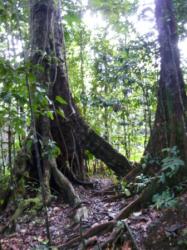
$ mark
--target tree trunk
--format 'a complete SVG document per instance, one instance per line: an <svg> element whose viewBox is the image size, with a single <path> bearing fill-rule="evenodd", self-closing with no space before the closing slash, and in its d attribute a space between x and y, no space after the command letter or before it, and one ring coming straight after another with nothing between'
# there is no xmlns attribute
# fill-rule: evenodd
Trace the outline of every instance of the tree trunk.
<svg viewBox="0 0 187 250"><path fill-rule="evenodd" d="M159 34L159 38L161 62L161 67L158 94L158 104L156 113L154 126L146 151L148 153L153 157L157 156L162 157L162 149L177 146L180 151L180 155L185 162L187 162L187 137L186 122L187 100L185 90L184 82L181 71L178 47L178 38L175 18L174 13L173 5L171 0L156 0L156 18Z"/></svg>
<svg viewBox="0 0 187 250"><path fill-rule="evenodd" d="M41 105L41 107L37 107L36 128L38 139L41 142L39 146L40 148L41 164L43 168L44 183L49 192L50 186L49 180L52 173L53 180L60 189L67 188L68 178L64 183L65 176L74 181L85 181L84 152L87 149L98 158L105 162L118 176L123 176L128 172L131 167L127 159L116 151L103 139L92 130L84 121L80 115L77 107L74 102L69 88L68 81L65 52L64 37L60 21L60 7L56 1L52 0L30 0L31 16L30 22L31 40L31 53L32 71L36 78L33 89L33 103L37 92L36 87L40 87L47 97L48 101L48 105ZM59 148L61 152L56 159L50 160L55 157L50 155L49 146L53 140ZM33 153L33 163L31 168L33 173L35 166L35 156ZM53 113L54 119L50 119L46 115L47 112ZM69 182L69 187L70 193L73 189ZM66 198L76 196L72 194ZM59 180L64 182L60 184Z"/></svg>

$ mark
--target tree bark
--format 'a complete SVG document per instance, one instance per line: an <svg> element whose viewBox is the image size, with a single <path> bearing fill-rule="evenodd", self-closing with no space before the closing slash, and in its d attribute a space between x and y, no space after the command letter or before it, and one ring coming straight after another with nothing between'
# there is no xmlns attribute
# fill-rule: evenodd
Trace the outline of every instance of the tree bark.
<svg viewBox="0 0 187 250"><path fill-rule="evenodd" d="M84 153L86 149L103 161L119 176L125 176L131 167L127 159L111 147L111 145L98 135L86 124L81 116L77 107L74 102L69 88L66 61L64 36L60 21L60 7L58 1L50 0L30 0L30 8L31 12L30 17L31 47L31 52L32 72L35 76L35 82L31 83L33 91L32 96L34 104L37 92L37 87L41 88L45 93L45 99L47 96L48 104L37 107L36 128L38 137L40 150L41 161L43 168L44 182L49 194L50 184L50 177L53 176L53 180L60 189L68 187L71 194L66 195L69 201L72 204L70 197L76 197L70 183L67 185L68 181L67 177L72 180L85 180L86 172L84 164ZM48 151L50 141L54 141L61 151L60 155L55 159L51 160ZM47 117L45 112L53 112L54 120ZM34 172L35 164L35 157L33 153L33 158L31 172ZM73 200L79 200L77 197Z"/></svg>
<svg viewBox="0 0 187 250"><path fill-rule="evenodd" d="M180 155L185 162L187 162L187 138L186 121L187 101L182 73L180 66L180 61L178 47L178 39L176 23L174 12L174 8L171 0L156 0L156 12L155 12L159 36L158 38L160 46L161 65L160 76L158 91L158 102L154 126L146 151L148 153L154 157L156 156L163 157L162 149L177 146L180 151Z"/></svg>

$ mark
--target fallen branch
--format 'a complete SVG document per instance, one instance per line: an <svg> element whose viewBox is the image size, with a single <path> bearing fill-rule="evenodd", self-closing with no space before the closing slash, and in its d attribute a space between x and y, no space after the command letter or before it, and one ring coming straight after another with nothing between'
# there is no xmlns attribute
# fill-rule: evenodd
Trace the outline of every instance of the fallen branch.
<svg viewBox="0 0 187 250"><path fill-rule="evenodd" d="M139 250L139 248L133 235L131 230L126 221L124 221L124 224L126 228L128 233L129 233L130 238L134 246L134 248L135 250Z"/></svg>
<svg viewBox="0 0 187 250"><path fill-rule="evenodd" d="M124 225L125 224L121 223L122 224L116 223L116 225L113 230L112 232L105 242L101 244L101 249L105 249L106 248L110 246L108 245L112 245L115 246L117 242L122 235L124 231Z"/></svg>
<svg viewBox="0 0 187 250"><path fill-rule="evenodd" d="M117 215L115 219L118 220L124 219L128 217L129 215L130 214L140 208L147 203L158 190L160 190L161 186L158 178L154 178L151 183L148 184L148 185L137 198L120 211L118 215Z"/></svg>
<svg viewBox="0 0 187 250"><path fill-rule="evenodd" d="M127 218L129 215L130 214L135 210L138 208L141 203L141 196L137 196L139 197L137 198L133 201L120 211L118 215L114 218L117 220L121 220Z"/></svg>
<svg viewBox="0 0 187 250"><path fill-rule="evenodd" d="M95 226L89 229L84 233L83 232L82 236L78 236L71 240L70 240L57 248L60 250L63 250L68 249L73 245L81 240L81 238L87 239L91 237L95 236L102 233L106 233L112 230L117 221L113 220L112 221L106 222Z"/></svg>
<svg viewBox="0 0 187 250"><path fill-rule="evenodd" d="M126 195L122 193L123 194L112 195L114 196L104 198L102 201L105 202L113 202L119 199L126 197Z"/></svg>
<svg viewBox="0 0 187 250"><path fill-rule="evenodd" d="M90 238L89 239L84 241L84 244L82 243L79 245L78 250L84 250L93 246L96 244L97 244L97 238L98 237L94 236Z"/></svg>

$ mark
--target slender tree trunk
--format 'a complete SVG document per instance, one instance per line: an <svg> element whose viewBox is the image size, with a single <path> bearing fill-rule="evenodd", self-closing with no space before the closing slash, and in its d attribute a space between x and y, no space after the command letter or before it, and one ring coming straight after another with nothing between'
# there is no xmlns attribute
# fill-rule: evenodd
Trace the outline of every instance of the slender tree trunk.
<svg viewBox="0 0 187 250"><path fill-rule="evenodd" d="M3 132L2 127L0 130L0 145L1 159L2 163L1 161L2 168L1 171L4 175L5 173L5 159L4 148L3 141L4 143Z"/></svg>
<svg viewBox="0 0 187 250"><path fill-rule="evenodd" d="M159 34L159 38L161 62L161 66L158 95L158 103L154 125L149 142L147 147L146 152L151 154L153 156L162 156L162 149L170 147L177 146L180 151L181 156L187 163L187 138L186 121L187 101L184 83L180 66L178 46L178 38L173 5L171 0L156 0L156 17Z"/></svg>

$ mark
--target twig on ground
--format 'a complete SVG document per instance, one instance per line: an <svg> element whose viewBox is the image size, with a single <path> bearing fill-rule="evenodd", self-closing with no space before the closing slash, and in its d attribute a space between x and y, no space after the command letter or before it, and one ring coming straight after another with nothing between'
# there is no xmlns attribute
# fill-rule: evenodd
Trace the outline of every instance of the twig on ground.
<svg viewBox="0 0 187 250"><path fill-rule="evenodd" d="M130 237L135 249L138 250L140 250L134 237L131 230L126 221L124 221L124 224L127 230L127 232L128 232Z"/></svg>

